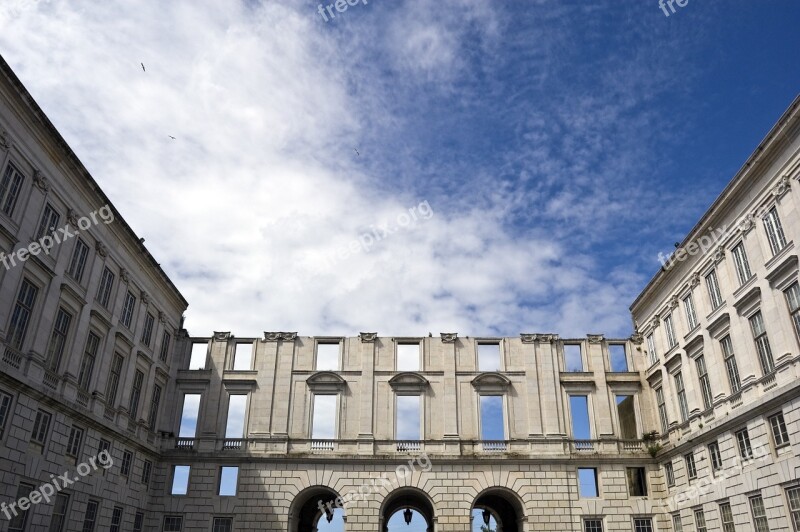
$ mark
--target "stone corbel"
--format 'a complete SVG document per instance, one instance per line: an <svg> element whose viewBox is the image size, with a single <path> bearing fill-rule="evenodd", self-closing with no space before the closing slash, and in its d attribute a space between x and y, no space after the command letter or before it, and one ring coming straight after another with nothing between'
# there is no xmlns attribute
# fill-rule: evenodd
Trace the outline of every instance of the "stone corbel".
<svg viewBox="0 0 800 532"><path fill-rule="evenodd" d="M108 256L108 251L106 247L102 242L98 241L97 240L95 248L97 252L100 256L104 258Z"/></svg>
<svg viewBox="0 0 800 532"><path fill-rule="evenodd" d="M229 340L231 336L231 332L227 331L228 332L221 332L215 331L213 337L214 341L221 342L223 342Z"/></svg>
<svg viewBox="0 0 800 532"><path fill-rule="evenodd" d="M41 171L37 169L38 170L34 170L33 179L35 186L45 193L49 192L49 184L47 179Z"/></svg>
<svg viewBox="0 0 800 532"><path fill-rule="evenodd" d="M361 332L360 334L359 332L359 337L362 343L371 343L375 341L378 335L377 332Z"/></svg>
<svg viewBox="0 0 800 532"><path fill-rule="evenodd" d="M440 333L441 337L443 343L455 343L458 337L458 333Z"/></svg>
<svg viewBox="0 0 800 532"><path fill-rule="evenodd" d="M598 344L602 343L604 339L604 335L602 334L591 334L587 335L587 337L589 344Z"/></svg>

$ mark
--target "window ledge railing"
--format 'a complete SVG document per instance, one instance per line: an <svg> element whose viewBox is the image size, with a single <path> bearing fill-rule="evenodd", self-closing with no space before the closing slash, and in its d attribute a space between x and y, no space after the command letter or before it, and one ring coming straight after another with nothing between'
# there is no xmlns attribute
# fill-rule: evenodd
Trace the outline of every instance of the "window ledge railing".
<svg viewBox="0 0 800 532"><path fill-rule="evenodd" d="M396 450L399 452L413 452L420 451L422 447L422 442L417 440L402 440L396 442Z"/></svg>
<svg viewBox="0 0 800 532"><path fill-rule="evenodd" d="M195 438L176 438L175 443L175 449L186 450L193 450L195 445Z"/></svg>
<svg viewBox="0 0 800 532"><path fill-rule="evenodd" d="M335 442L334 440L311 440L311 451L333 451Z"/></svg>
<svg viewBox="0 0 800 532"><path fill-rule="evenodd" d="M480 442L482 450L485 452L490 452L494 453L505 452L508 447L508 441L504 440L481 440Z"/></svg>
<svg viewBox="0 0 800 532"><path fill-rule="evenodd" d="M590 452L595 450L595 440L573 440L572 443L573 450L579 452Z"/></svg>
<svg viewBox="0 0 800 532"><path fill-rule="evenodd" d="M6 346L3 353L2 362L16 369L20 369L22 363L23 355L18 351L9 346Z"/></svg>
<svg viewBox="0 0 800 532"><path fill-rule="evenodd" d="M227 438L223 440L222 450L242 450L244 445L243 445L245 440L241 438Z"/></svg>

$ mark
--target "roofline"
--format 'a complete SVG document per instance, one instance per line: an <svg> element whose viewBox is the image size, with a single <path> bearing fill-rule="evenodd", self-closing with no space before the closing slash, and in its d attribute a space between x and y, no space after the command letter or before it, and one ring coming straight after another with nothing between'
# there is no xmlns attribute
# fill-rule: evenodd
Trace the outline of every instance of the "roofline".
<svg viewBox="0 0 800 532"><path fill-rule="evenodd" d="M127 223L77 156L14 72L1 53L0 55L0 70L10 81L33 113L34 117L45 127L47 131L55 140L78 170L88 182L91 187L112 210L116 219L135 242L161 278L181 301L185 307L188 307L188 302L133 230Z"/></svg>
<svg viewBox="0 0 800 532"><path fill-rule="evenodd" d="M744 179L745 175L755 164L771 147L777 140L780 133L790 121L793 115L797 115L800 110L800 95L799 93L774 125L730 181L683 240L678 247L682 248L694 239L706 222L719 208L725 202L731 191L739 185ZM651 279L630 306L629 310L633 313L634 308L648 295L658 282L666 278L669 273L662 267Z"/></svg>

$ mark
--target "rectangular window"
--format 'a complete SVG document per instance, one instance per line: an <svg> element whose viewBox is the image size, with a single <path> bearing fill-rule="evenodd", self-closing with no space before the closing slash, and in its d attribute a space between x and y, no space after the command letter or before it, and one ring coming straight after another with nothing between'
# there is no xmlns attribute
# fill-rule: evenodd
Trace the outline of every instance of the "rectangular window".
<svg viewBox="0 0 800 532"><path fill-rule="evenodd" d="M82 281L87 261L89 250L88 245L80 238L78 238L74 247L67 271L67 274L80 284Z"/></svg>
<svg viewBox="0 0 800 532"><path fill-rule="evenodd" d="M609 344L608 348L609 352L610 364L612 372L629 372L625 344Z"/></svg>
<svg viewBox="0 0 800 532"><path fill-rule="evenodd" d="M57 372L62 358L72 317L63 307L60 307L56 316L47 351L47 362L50 369Z"/></svg>
<svg viewBox="0 0 800 532"><path fill-rule="evenodd" d="M148 461L149 460L144 460L142 466L141 478L141 482L145 487L149 486L150 479L152 471L152 462Z"/></svg>
<svg viewBox="0 0 800 532"><path fill-rule="evenodd" d="M688 329L690 331L694 329L698 324L697 317L692 294L691 293L685 297L683 301L686 314Z"/></svg>
<svg viewBox="0 0 800 532"><path fill-rule="evenodd" d="M401 395L396 397L395 436L395 440L410 440L412 441L421 440L421 401L419 395Z"/></svg>
<svg viewBox="0 0 800 532"><path fill-rule="evenodd" d="M208 351L208 344L204 342L205 343L193 343L192 348L188 370L201 370L205 368Z"/></svg>
<svg viewBox="0 0 800 532"><path fill-rule="evenodd" d="M634 403L634 396L630 395L616 395L617 411L620 429L620 439L633 440L638 439L638 435L637 422Z"/></svg>
<svg viewBox="0 0 800 532"><path fill-rule="evenodd" d="M397 344L396 349L396 371L418 371L421 369L420 356L420 343L414 343L412 344Z"/></svg>
<svg viewBox="0 0 800 532"><path fill-rule="evenodd" d="M564 353L565 371L570 372L583 372L584 370L581 348L581 344L564 344Z"/></svg>
<svg viewBox="0 0 800 532"><path fill-rule="evenodd" d="M6 168L0 185L0 210L6 215L11 217L13 213L24 177L23 175L13 164L9 163Z"/></svg>
<svg viewBox="0 0 800 532"><path fill-rule="evenodd" d="M655 388L655 392L657 401L662 434L667 434L669 426L669 421L667 413L665 400L662 387L657 387L659 388Z"/></svg>
<svg viewBox="0 0 800 532"><path fill-rule="evenodd" d="M591 427L588 406L588 396L578 395L570 395L570 411L572 419L572 427L573 439L578 440L591 440Z"/></svg>
<svg viewBox="0 0 800 532"><path fill-rule="evenodd" d="M706 284L712 309L717 310L723 303L718 280L716 270L712 270L705 276Z"/></svg>
<svg viewBox="0 0 800 532"><path fill-rule="evenodd" d="M737 444L740 456L742 459L747 460L753 458L753 453L750 440L748 430L744 429L739 431L735 434L736 436Z"/></svg>
<svg viewBox="0 0 800 532"><path fill-rule="evenodd" d="M315 369L318 371L339 371L339 360L340 344L338 343L318 343L316 350L316 362Z"/></svg>
<svg viewBox="0 0 800 532"><path fill-rule="evenodd" d="M730 336L726 336L720 341L723 353L728 380L731 388L731 393L737 393L741 387L741 383L738 370L738 367L734 353L732 343Z"/></svg>
<svg viewBox="0 0 800 532"><path fill-rule="evenodd" d="M645 468L637 467L629 467L626 472L629 494L631 497L647 497L647 492L646 473Z"/></svg>
<svg viewBox="0 0 800 532"><path fill-rule="evenodd" d="M160 360L166 363L168 355L171 341L171 335L165 330L162 335L162 339L160 353Z"/></svg>
<svg viewBox="0 0 800 532"><path fill-rule="evenodd" d="M769 532L768 522L765 509L761 495L757 495L749 498L753 520L755 527L755 532Z"/></svg>
<svg viewBox="0 0 800 532"><path fill-rule="evenodd" d="M720 515L723 528L723 532L735 532L734 518L732 512L731 508L730 503L726 502L720 504Z"/></svg>
<svg viewBox="0 0 800 532"><path fill-rule="evenodd" d="M0 439L4 436L7 421L10 417L11 413L12 397L11 395L4 392L0 392Z"/></svg>
<svg viewBox="0 0 800 532"><path fill-rule="evenodd" d="M144 327L142 333L141 340L146 346L150 347L152 338L152 334L154 326L155 316L148 312L146 316Z"/></svg>
<svg viewBox="0 0 800 532"><path fill-rule="evenodd" d="M122 523L123 507L114 506L112 513L112 517L109 532L120 532L121 523Z"/></svg>
<svg viewBox="0 0 800 532"><path fill-rule="evenodd" d="M578 468L579 494L580 498L597 498L599 495L599 491L597 479L597 470L594 468Z"/></svg>
<svg viewBox="0 0 800 532"><path fill-rule="evenodd" d="M499 343L478 343L478 370L482 372L486 372L501 371L501 352Z"/></svg>
<svg viewBox="0 0 800 532"><path fill-rule="evenodd" d="M789 438L787 428L785 424L784 417L782 413L769 417L769 421L772 432L774 442L776 447L781 447L789 444Z"/></svg>
<svg viewBox="0 0 800 532"><path fill-rule="evenodd" d="M704 512L702 509L696 509L694 512L695 520L696 532L707 532L707 527L705 519Z"/></svg>
<svg viewBox="0 0 800 532"><path fill-rule="evenodd" d="M195 438L200 405L201 394L185 394L184 397L183 407L179 432L179 438Z"/></svg>
<svg viewBox="0 0 800 532"><path fill-rule="evenodd" d="M81 532L94 532L97 518L98 510L99 505L97 501L89 500L87 504L82 527Z"/></svg>
<svg viewBox="0 0 800 532"><path fill-rule="evenodd" d="M120 354L115 353L112 363L108 381L106 387L106 401L109 406L114 407L119 386L122 367L124 360Z"/></svg>
<svg viewBox="0 0 800 532"><path fill-rule="evenodd" d="M650 361L651 365L658 363L658 356L655 345L654 334L647 335L647 342Z"/></svg>
<svg viewBox="0 0 800 532"><path fill-rule="evenodd" d="M25 339L34 304L39 290L25 278L20 287L12 314L8 333L6 339L9 345L16 350L21 350Z"/></svg>
<svg viewBox="0 0 800 532"><path fill-rule="evenodd" d="M675 485L674 468L672 462L667 462L664 464L664 468L667 485L668 487L672 487Z"/></svg>
<svg viewBox="0 0 800 532"><path fill-rule="evenodd" d="M99 440L98 449L98 454L104 453L104 452L109 454L110 456L111 448L111 444L108 440L102 439Z"/></svg>
<svg viewBox="0 0 800 532"><path fill-rule="evenodd" d="M672 315L670 312L664 319L664 323L667 339L667 343L670 349L677 345L677 340L674 328L674 324L673 322Z"/></svg>
<svg viewBox="0 0 800 532"><path fill-rule="evenodd" d="M141 512L136 512L134 519L133 528L133 532L142 532L143 528L144 514Z"/></svg>
<svg viewBox="0 0 800 532"><path fill-rule="evenodd" d="M697 475L696 463L695 461L694 452L684 455L685 463L687 471L687 475L690 480L696 479Z"/></svg>
<svg viewBox="0 0 800 532"><path fill-rule="evenodd" d="M212 532L233 532L233 519L229 517L215 517L213 520L213 527Z"/></svg>
<svg viewBox="0 0 800 532"><path fill-rule="evenodd" d="M149 413L148 418L148 424L151 430L155 430L158 418L160 407L160 401L162 393L162 389L160 385L155 384L152 394Z"/></svg>
<svg viewBox="0 0 800 532"><path fill-rule="evenodd" d="M36 414L34 425L31 437L31 441L38 444L43 445L45 444L47 437L51 420L51 414L41 410L38 410Z"/></svg>
<svg viewBox="0 0 800 532"><path fill-rule="evenodd" d="M121 465L120 470L120 474L125 477L128 477L130 473L130 469L133 461L133 456L131 452L127 450L124 450L123 453Z"/></svg>
<svg viewBox="0 0 800 532"><path fill-rule="evenodd" d="M232 369L236 371L244 371L251 370L252 366L253 344L249 343L237 343L235 346L233 366Z"/></svg>
<svg viewBox="0 0 800 532"><path fill-rule="evenodd" d="M682 422L687 422L689 415L689 411L685 388L681 372L679 372L674 375L674 379Z"/></svg>
<svg viewBox="0 0 800 532"><path fill-rule="evenodd" d="M89 391L89 388L91 381L100 341L100 338L92 332L90 332L87 339L79 373L78 382L79 387L85 391Z"/></svg>
<svg viewBox="0 0 800 532"><path fill-rule="evenodd" d="M800 284L795 282L785 291L785 295L796 334L797 334L800 339Z"/></svg>
<svg viewBox="0 0 800 532"><path fill-rule="evenodd" d="M750 319L751 329L756 346L761 367L764 375L771 374L774 370L774 363L772 355L771 348L764 325L762 313L758 310Z"/></svg>
<svg viewBox="0 0 800 532"><path fill-rule="evenodd" d="M328 440L335 439L337 406L337 395L314 395L312 430L312 439L319 440Z"/></svg>
<svg viewBox="0 0 800 532"><path fill-rule="evenodd" d="M498 440L506 440L504 416L503 397L501 396L482 395L480 398L480 409L481 439L485 441Z"/></svg>
<svg viewBox="0 0 800 532"><path fill-rule="evenodd" d="M67 513L69 502L69 496L63 493L58 493L55 498L54 505L48 532L63 532L67 518Z"/></svg>
<svg viewBox="0 0 800 532"><path fill-rule="evenodd" d="M108 308L111 294L115 278L115 276L108 267L104 267L96 299L102 306Z"/></svg>
<svg viewBox="0 0 800 532"><path fill-rule="evenodd" d="M679 514L674 514L672 517L673 524L673 528L674 532L683 532L683 529L681 517Z"/></svg>
<svg viewBox="0 0 800 532"><path fill-rule="evenodd" d="M770 247L773 256L777 254L785 248L787 244L785 236L778 214L776 206L773 206L763 218L763 221Z"/></svg>
<svg viewBox="0 0 800 532"><path fill-rule="evenodd" d="M704 357L703 355L699 355L695 360L703 402L706 410L711 408L713 404L713 396L710 383L710 379L707 370Z"/></svg>
<svg viewBox="0 0 800 532"><path fill-rule="evenodd" d="M130 328L134 312L136 302L136 298L129 290L126 294L124 302L120 319L121 322L125 327Z"/></svg>
<svg viewBox="0 0 800 532"><path fill-rule="evenodd" d="M59 223L60 216L53 206L47 203L35 235L34 240L39 241L43 236L55 233ZM50 253L47 250L46 253Z"/></svg>
<svg viewBox="0 0 800 532"><path fill-rule="evenodd" d="M800 532L800 487L794 487L786 490L790 513L795 532Z"/></svg>
<svg viewBox="0 0 800 532"><path fill-rule="evenodd" d="M651 518L634 518L634 532L654 532Z"/></svg>
<svg viewBox="0 0 800 532"><path fill-rule="evenodd" d="M130 418L135 420L138 414L139 407L143 383L144 375L142 371L137 369L135 373L131 394L129 404L129 414Z"/></svg>
<svg viewBox="0 0 800 532"><path fill-rule="evenodd" d="M26 510L18 509L18 513L10 519L7 530L10 532L23 532L26 528L28 511L30 507ZM35 487L21 482L18 487L16 500L18 501L23 497L28 498Z"/></svg>
<svg viewBox="0 0 800 532"><path fill-rule="evenodd" d="M229 395L228 411L225 438L237 439L245 437L245 422L247 402L248 396L243 394Z"/></svg>
<svg viewBox="0 0 800 532"><path fill-rule="evenodd" d="M749 264L743 242L742 242L735 246L731 251L738 280L740 285L745 284L752 276Z"/></svg>
<svg viewBox="0 0 800 532"><path fill-rule="evenodd" d="M165 516L164 521L163 532L182 532L182 516Z"/></svg>
<svg viewBox="0 0 800 532"><path fill-rule="evenodd" d="M218 496L236 496L239 470L239 467L235 466L222 466L220 474L220 480L218 490Z"/></svg>
<svg viewBox="0 0 800 532"><path fill-rule="evenodd" d="M714 441L708 445L708 450L713 471L718 471L722 469L723 464L718 442Z"/></svg>
<svg viewBox="0 0 800 532"><path fill-rule="evenodd" d="M190 472L190 465L175 465L173 468L173 478L170 495L186 495L188 492L188 488Z"/></svg>
<svg viewBox="0 0 800 532"><path fill-rule="evenodd" d="M602 519L584 519L584 532L603 532Z"/></svg>
<svg viewBox="0 0 800 532"><path fill-rule="evenodd" d="M83 438L84 431L80 428L73 425L70 430L66 453L68 455L76 458L80 456L80 454Z"/></svg>

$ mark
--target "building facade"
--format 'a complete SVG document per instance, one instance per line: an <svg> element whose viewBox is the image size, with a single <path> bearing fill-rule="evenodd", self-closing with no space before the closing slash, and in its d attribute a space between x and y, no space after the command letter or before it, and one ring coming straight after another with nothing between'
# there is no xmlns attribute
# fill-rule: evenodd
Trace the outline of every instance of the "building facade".
<svg viewBox="0 0 800 532"><path fill-rule="evenodd" d="M354 337L317 337L270 331L255 339L218 331L210 337L190 337L181 325L186 302L4 62L0 66L0 247L5 259L0 274L0 531L313 531L336 519L346 531L384 531L397 513L422 520L431 532L469 531L482 520L503 531L800 531L800 292L795 238L800 242L800 100L796 101L684 242L685 250L652 280L630 308L636 325L631 338L609 339L598 333L572 339L545 332L500 338L442 333L400 338L366 332Z"/></svg>

